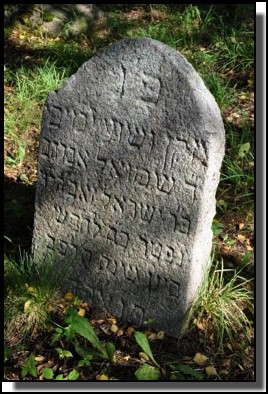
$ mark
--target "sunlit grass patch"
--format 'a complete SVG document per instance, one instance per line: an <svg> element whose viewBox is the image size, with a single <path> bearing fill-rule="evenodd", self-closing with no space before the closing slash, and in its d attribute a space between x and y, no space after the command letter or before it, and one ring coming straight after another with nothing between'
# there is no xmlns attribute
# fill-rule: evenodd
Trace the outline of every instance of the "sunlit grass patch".
<svg viewBox="0 0 268 394"><path fill-rule="evenodd" d="M60 301L60 286L62 285L69 268L67 264L57 269L57 275L55 275L55 265L57 256L52 254L43 261L37 261L29 255L25 254L15 261L11 259L5 258L5 285L4 289L5 301L5 332L6 340L13 342L14 340L18 342L26 338L33 337L38 333L50 328L52 315L57 309Z"/></svg>
<svg viewBox="0 0 268 394"><path fill-rule="evenodd" d="M203 283L199 291L197 299L189 311L186 320L185 329L196 327L204 334L204 340L208 343L214 344L219 352L222 352L225 345L229 343L234 344L237 342L239 335L243 334L246 338L252 327L253 323L247 315L246 311L253 313L254 308L253 301L253 294L250 284L252 280L247 279L242 276L242 269L225 269L223 261L213 261L214 257L212 255L212 261L209 268L205 274Z"/></svg>
<svg viewBox="0 0 268 394"><path fill-rule="evenodd" d="M25 138L25 134L30 127L39 129L40 125L43 106L49 92L61 86L65 78L65 70L58 70L55 66L45 62L44 66L39 66L32 70L29 70L23 67L19 68L16 72L11 72L7 67L5 70L5 82L7 86L12 87L12 91L5 96L5 117L4 121L5 131L5 140L7 152L5 164L11 166L21 166L24 159L27 142Z"/></svg>

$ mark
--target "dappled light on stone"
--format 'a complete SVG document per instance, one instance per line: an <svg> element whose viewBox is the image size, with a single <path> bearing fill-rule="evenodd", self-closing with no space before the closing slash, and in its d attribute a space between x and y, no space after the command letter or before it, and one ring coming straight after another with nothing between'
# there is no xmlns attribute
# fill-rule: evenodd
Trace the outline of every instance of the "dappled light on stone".
<svg viewBox="0 0 268 394"><path fill-rule="evenodd" d="M159 42L145 38L124 40L106 48L83 65L65 84L60 90L50 93L44 110L41 133L33 247L35 255L41 257L52 251L58 254L57 264L61 265L68 260L72 263L71 275L66 280L66 287L82 298L126 321L141 326L146 319L152 321L152 326L173 335L178 335L181 323L186 311L195 297L210 255L212 240L211 224L215 211L215 197L224 151L224 129L217 104L196 72L181 54Z"/></svg>

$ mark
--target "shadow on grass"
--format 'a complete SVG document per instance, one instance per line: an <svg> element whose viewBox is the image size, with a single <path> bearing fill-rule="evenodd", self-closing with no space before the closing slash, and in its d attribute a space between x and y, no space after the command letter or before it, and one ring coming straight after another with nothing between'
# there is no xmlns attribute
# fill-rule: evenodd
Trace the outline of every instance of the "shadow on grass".
<svg viewBox="0 0 268 394"><path fill-rule="evenodd" d="M29 252L31 247L32 232L33 228L34 212L35 189L35 185L29 185L15 181L5 175L4 180L4 251L7 257L14 258L22 251Z"/></svg>
<svg viewBox="0 0 268 394"><path fill-rule="evenodd" d="M136 35L135 29L139 28L143 31L144 35L163 41L163 37L168 33L168 27L170 23L176 33L169 33L175 35L177 40L181 35L177 31L181 24L181 18L188 19L184 12L196 4L189 5L164 5L168 16L161 21L152 22L150 18L153 9L157 9L156 5L144 5L139 4L117 5L116 4L108 5L101 4L97 6L104 12L107 17L107 22L106 26L89 24L88 29L82 36L67 37L61 32L61 41L55 41L51 40L51 44L42 47L42 42L39 47L34 47L31 41L31 34L26 35L24 44L12 34L12 29L6 30L5 45L4 44L5 63L11 70L15 72L17 68L24 66L26 68L34 68L38 65L42 66L45 60L68 70L68 75L72 75L79 67L100 49L118 40L132 36L142 35L142 32ZM220 34L228 28L232 29L240 26L242 21L248 19L254 19L254 5L240 4L231 5L225 4L218 5L216 4L197 4L201 17L202 22L199 29L187 32L185 39L186 44L192 41L199 45L207 41L211 43L211 30L213 27L214 35L218 29ZM136 10L141 9L145 12L138 17L131 17L127 12ZM162 34L161 26L163 27L165 34ZM87 41L86 45L82 45L82 41ZM174 21L171 23L170 17Z"/></svg>
<svg viewBox="0 0 268 394"><path fill-rule="evenodd" d="M14 74L19 68L23 67L27 69L34 69L38 66L43 66L45 62L52 64L60 68L66 69L67 73L71 75L85 62L94 54L91 51L84 47L74 46L74 43L62 42L57 42L50 46L45 48L34 48L29 44L19 44L10 38L5 41L4 56L5 64Z"/></svg>

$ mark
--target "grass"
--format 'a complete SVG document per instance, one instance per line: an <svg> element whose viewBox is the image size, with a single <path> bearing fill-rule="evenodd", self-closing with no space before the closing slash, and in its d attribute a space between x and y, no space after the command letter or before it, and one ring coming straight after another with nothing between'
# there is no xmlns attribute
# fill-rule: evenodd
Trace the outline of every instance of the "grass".
<svg viewBox="0 0 268 394"><path fill-rule="evenodd" d="M225 198L228 209L249 209L253 212L254 202L254 155L253 151L254 147L254 142L252 137L252 131L248 126L244 126L240 129L236 129L227 124L225 126L227 134L227 144L226 155L224 159L221 177L221 184L219 190L219 199Z"/></svg>
<svg viewBox="0 0 268 394"><path fill-rule="evenodd" d="M60 300L60 296L62 292L61 287L68 272L70 267L66 265L57 270L57 275L55 275L55 263L57 256L51 253L46 259L46 261L35 261L31 255L24 253L20 258L15 261L6 257L4 262L5 266L5 286L4 290L5 296L5 333L6 341L11 343L15 340L19 342L30 337L35 337L39 333L49 329L54 315L59 306Z"/></svg>
<svg viewBox="0 0 268 394"><path fill-rule="evenodd" d="M223 260L219 261L215 260L213 255L209 267L205 274L204 280L195 303L190 310L186 321L186 325L189 331L190 323L205 332L204 333L205 340L213 343L218 352L222 353L227 344L235 345L238 341L239 335L252 333L252 326L253 322L247 317L245 311L251 311L251 315L254 309L252 289L250 285L251 279L249 280L240 275L245 267L238 269L228 269L224 268Z"/></svg>
<svg viewBox="0 0 268 394"><path fill-rule="evenodd" d="M5 98L5 135L6 143L12 146L12 150L6 157L6 164L12 166L21 166L24 159L27 147L27 141L24 136L30 128L39 129L43 106L48 94L51 90L56 89L61 86L65 78L65 70L61 70L50 64L46 61L43 66L37 67L33 70L28 70L23 66L15 72L10 71L6 66L5 71L5 84L9 87L10 91Z"/></svg>
<svg viewBox="0 0 268 394"><path fill-rule="evenodd" d="M101 6L107 17L107 22L93 23L88 30L76 35L71 23L66 22L60 37L53 37L19 23L5 29L5 47L7 51L4 76L5 92L5 135L6 217L8 223L4 247L8 251L5 263L5 311L7 340L12 344L22 342L26 348L29 339L49 335L52 320L59 311L59 305L62 295L52 273L52 265L38 265L29 257L11 259L9 251L17 252L20 245L29 250L31 234L31 220L27 217L34 212L29 190L36 180L36 163L39 133L43 106L49 91L57 89L87 60L100 49L123 38L144 36L158 40L181 52L194 66L215 98L221 110L226 132L226 150L217 197L217 224L220 229L214 241L222 244L227 251L239 250L239 261L230 269L229 255L224 254L221 261L220 246L215 260L207 273L196 304L192 308L188 326L189 330L184 340L186 344L185 351L180 347L181 358L199 351L210 353L213 362L217 363L217 356L227 351L228 343L233 350L234 358L238 358L244 366L245 353L242 348L236 353L238 340L250 347L252 331L251 314L253 310L252 299L252 250L249 237L252 223L248 221L254 208L254 37L254 14L252 5L167 5L163 4L143 5L103 5ZM227 376L234 380L241 378L240 369L234 366ZM134 377L130 366L129 372L113 371L121 376ZM120 336L113 338L123 353L127 349L121 346ZM244 225L244 231L235 233L234 226ZM249 371L241 379L251 376ZM30 203L23 202L28 195ZM252 364L243 367L252 370ZM102 375L98 370L94 376ZM12 181L16 188L10 188ZM73 20L79 17L73 14Z"/></svg>

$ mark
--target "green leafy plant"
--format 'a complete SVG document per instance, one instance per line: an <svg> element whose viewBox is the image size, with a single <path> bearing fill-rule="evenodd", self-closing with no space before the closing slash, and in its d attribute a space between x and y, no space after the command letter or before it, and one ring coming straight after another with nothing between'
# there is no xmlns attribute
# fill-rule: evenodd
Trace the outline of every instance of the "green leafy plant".
<svg viewBox="0 0 268 394"><path fill-rule="evenodd" d="M215 219L214 218L212 225L212 229L214 237L216 237L223 232L223 227L224 227L222 223L219 222Z"/></svg>
<svg viewBox="0 0 268 394"><path fill-rule="evenodd" d="M79 372L75 370L73 370L69 373L68 378L68 380L77 380L79 377Z"/></svg>
<svg viewBox="0 0 268 394"><path fill-rule="evenodd" d="M160 379L161 375L160 370L160 366L156 361L152 353L150 345L148 340L145 334L141 333L143 332L136 331L134 335L134 337L137 343L142 349L146 354L150 360L154 365L154 366L149 365L146 363L140 366L135 372L135 376L136 376L138 380L156 380Z"/></svg>
<svg viewBox="0 0 268 394"><path fill-rule="evenodd" d="M237 240L229 239L229 235L227 234L225 234L223 238L223 241L225 245L229 247L233 246L236 242L236 241Z"/></svg>
<svg viewBox="0 0 268 394"><path fill-rule="evenodd" d="M89 321L84 317L78 315L77 310L71 307L67 312L64 320L67 326L62 328L58 327L55 330L55 332L52 337L52 343L59 341L61 337L65 337L69 341L74 341L76 344L76 350L78 354L88 361L92 358L87 358L90 355L99 357L110 360L112 363L114 354L115 348L113 343L109 342L103 345L95 333L93 328ZM91 350L77 345L77 343L75 340L77 334L82 337L89 341L93 347L96 351Z"/></svg>
<svg viewBox="0 0 268 394"><path fill-rule="evenodd" d="M62 359L73 357L73 355L70 351L59 348L54 349L56 350L59 355L59 358Z"/></svg>
<svg viewBox="0 0 268 394"><path fill-rule="evenodd" d="M93 328L89 322L85 317L80 316L74 308L70 308L65 318L65 321L71 328L75 333L80 335L89 341L104 359L105 358L109 359L106 348L101 343L94 331Z"/></svg>
<svg viewBox="0 0 268 394"><path fill-rule="evenodd" d="M8 361L12 354L11 349L7 347L4 347L4 363L6 363Z"/></svg>
<svg viewBox="0 0 268 394"><path fill-rule="evenodd" d="M180 18L181 26L181 32L186 35L190 35L194 30L198 30L201 21L201 17L199 9L197 6L191 6L187 7L186 7Z"/></svg>
<svg viewBox="0 0 268 394"><path fill-rule="evenodd" d="M77 380L79 377L79 372L74 369L66 376L65 376L62 374L57 375L54 379L54 373L52 369L50 368L43 368L41 372L42 372L43 377L47 380Z"/></svg>
<svg viewBox="0 0 268 394"><path fill-rule="evenodd" d="M78 363L78 367L82 367L87 366L87 367L91 365L91 361L93 357L93 355L91 351L87 348L78 344L76 344L75 347L76 353L82 358Z"/></svg>
<svg viewBox="0 0 268 394"><path fill-rule="evenodd" d="M241 144L239 146L238 155L240 158L244 158L247 153L249 152L250 148L250 144L248 141L247 143Z"/></svg>
<svg viewBox="0 0 268 394"><path fill-rule="evenodd" d="M136 376L138 380L144 381L149 380L159 380L161 376L159 369L153 366L149 365L145 363L141 366L135 371L135 376Z"/></svg>
<svg viewBox="0 0 268 394"><path fill-rule="evenodd" d="M30 355L27 359L24 364L21 372L21 376L24 377L29 374L36 378L37 376L37 370L36 366L38 363L39 362L35 361L35 357L34 354L30 354Z"/></svg>
<svg viewBox="0 0 268 394"><path fill-rule="evenodd" d="M195 370L195 369L188 365L184 364L170 364L170 368L172 369L171 376L171 380L201 380L204 378L204 374L200 371Z"/></svg>
<svg viewBox="0 0 268 394"><path fill-rule="evenodd" d="M143 332L136 331L134 335L134 337L137 343L148 356L153 363L153 364L159 368L160 368L159 364L156 361L152 353L150 345L148 340L145 334L141 333Z"/></svg>
<svg viewBox="0 0 268 394"><path fill-rule="evenodd" d="M54 373L52 369L53 368L43 368L41 372L42 372L43 377L48 380L52 380L54 375Z"/></svg>

